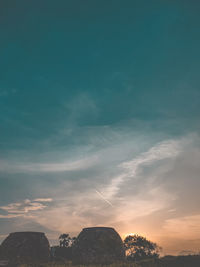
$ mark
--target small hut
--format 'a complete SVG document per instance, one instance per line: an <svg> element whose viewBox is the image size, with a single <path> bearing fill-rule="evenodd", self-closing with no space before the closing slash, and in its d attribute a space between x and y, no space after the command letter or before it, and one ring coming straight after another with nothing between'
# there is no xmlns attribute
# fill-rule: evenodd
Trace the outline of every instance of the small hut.
<svg viewBox="0 0 200 267"><path fill-rule="evenodd" d="M123 243L120 236L113 228L107 227L93 227L89 228L84 228L78 236L73 249L73 263L80 264L107 264L109 263L123 261L125 257L125 252L123 247Z"/></svg>
<svg viewBox="0 0 200 267"><path fill-rule="evenodd" d="M4 259L10 261L8 262L23 263L47 262L48 262L50 258L50 248L48 240L45 235L44 233L36 232L14 232L16 233L12 233L2 242L0 252L1 250L1 259Z"/></svg>

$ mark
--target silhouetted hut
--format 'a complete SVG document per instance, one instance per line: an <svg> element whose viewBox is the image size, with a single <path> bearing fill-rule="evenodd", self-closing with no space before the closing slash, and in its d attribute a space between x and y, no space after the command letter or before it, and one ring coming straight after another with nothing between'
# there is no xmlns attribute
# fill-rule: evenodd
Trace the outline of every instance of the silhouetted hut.
<svg viewBox="0 0 200 267"><path fill-rule="evenodd" d="M73 249L73 263L82 264L105 264L119 261L123 261L125 257L125 253L122 240L118 233L112 228L108 227L92 227L90 228L84 228L78 236Z"/></svg>
<svg viewBox="0 0 200 267"><path fill-rule="evenodd" d="M50 248L48 240L45 235L44 233L36 232L14 232L16 233L12 233L2 242L1 247L1 258L4 259L9 260L9 262L22 263L46 262L48 262L50 258Z"/></svg>

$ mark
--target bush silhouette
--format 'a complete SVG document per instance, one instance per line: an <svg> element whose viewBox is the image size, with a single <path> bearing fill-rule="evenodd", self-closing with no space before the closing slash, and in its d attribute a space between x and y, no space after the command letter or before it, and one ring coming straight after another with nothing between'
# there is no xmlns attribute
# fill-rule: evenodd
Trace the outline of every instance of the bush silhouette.
<svg viewBox="0 0 200 267"><path fill-rule="evenodd" d="M161 249L157 244L150 241L145 238L145 237L137 235L130 235L126 237L124 241L124 246L126 251L127 257L128 260L133 261L138 261L144 259L155 259L159 257L159 252Z"/></svg>

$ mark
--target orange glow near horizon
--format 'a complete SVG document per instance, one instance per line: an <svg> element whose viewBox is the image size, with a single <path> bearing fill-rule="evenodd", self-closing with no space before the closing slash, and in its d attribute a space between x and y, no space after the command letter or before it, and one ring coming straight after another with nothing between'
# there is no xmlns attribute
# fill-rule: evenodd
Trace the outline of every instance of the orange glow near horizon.
<svg viewBox="0 0 200 267"><path fill-rule="evenodd" d="M139 235L140 234L136 232L133 232L129 233L125 233L121 234L122 239L124 240L126 237L135 235Z"/></svg>
<svg viewBox="0 0 200 267"><path fill-rule="evenodd" d="M133 233L128 233L123 235L125 239L128 235L129 236L137 235L137 233L135 233L131 232Z"/></svg>

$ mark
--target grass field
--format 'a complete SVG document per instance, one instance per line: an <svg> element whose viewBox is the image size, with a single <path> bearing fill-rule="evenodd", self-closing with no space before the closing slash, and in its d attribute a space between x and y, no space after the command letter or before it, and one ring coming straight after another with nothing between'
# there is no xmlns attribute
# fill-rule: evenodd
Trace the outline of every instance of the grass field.
<svg viewBox="0 0 200 267"><path fill-rule="evenodd" d="M106 265L91 265L87 266L83 265L73 265L70 262L61 264L57 263L41 264L36 264L22 265L19 267L200 267L200 255L193 255L189 256L169 256L156 260L144 260L136 263L132 262L112 263L114 264Z"/></svg>
<svg viewBox="0 0 200 267"><path fill-rule="evenodd" d="M88 266L84 265L73 265L70 263L61 264L55 263L50 263L48 264L43 264L37 265L39 264L26 265L22 265L19 267L73 267L71 266L76 267L101 267L105 266L110 267L139 267L141 266L135 263L115 263L107 265L86 265Z"/></svg>

